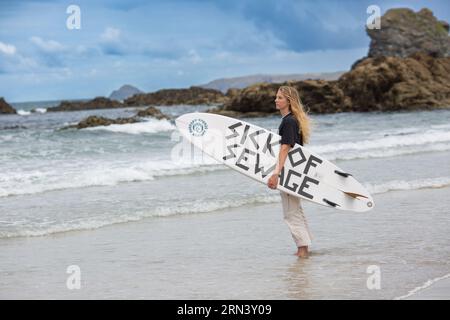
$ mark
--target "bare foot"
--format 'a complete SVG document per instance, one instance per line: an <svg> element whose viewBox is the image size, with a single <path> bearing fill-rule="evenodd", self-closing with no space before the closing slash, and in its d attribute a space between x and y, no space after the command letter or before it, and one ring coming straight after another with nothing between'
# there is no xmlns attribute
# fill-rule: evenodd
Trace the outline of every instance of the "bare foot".
<svg viewBox="0 0 450 320"><path fill-rule="evenodd" d="M298 250L296 254L299 258L308 258L308 247L306 246L301 246L303 247L298 247Z"/></svg>

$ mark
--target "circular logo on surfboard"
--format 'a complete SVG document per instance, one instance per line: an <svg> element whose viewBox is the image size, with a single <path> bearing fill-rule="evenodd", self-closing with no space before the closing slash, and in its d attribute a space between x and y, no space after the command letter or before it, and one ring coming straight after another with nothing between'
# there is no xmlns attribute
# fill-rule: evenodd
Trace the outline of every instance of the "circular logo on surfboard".
<svg viewBox="0 0 450 320"><path fill-rule="evenodd" d="M204 120L200 119L195 119L191 121L188 127L191 134L192 135L197 137L202 136L203 136L208 128L208 126L206 122Z"/></svg>

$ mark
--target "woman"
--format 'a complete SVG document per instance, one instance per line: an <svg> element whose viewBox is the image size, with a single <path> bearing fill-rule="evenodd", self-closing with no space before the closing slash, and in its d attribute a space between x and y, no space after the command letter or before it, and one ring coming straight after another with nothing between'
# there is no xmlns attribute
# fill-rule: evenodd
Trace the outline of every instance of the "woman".
<svg viewBox="0 0 450 320"><path fill-rule="evenodd" d="M282 120L278 130L281 137L277 167L268 181L268 187L272 189L276 189L278 185L279 174L285 163L288 153L293 146L297 143L301 145L309 141L310 130L310 121L301 103L298 92L295 88L288 86L281 86L277 93L275 101L276 107L281 112ZM308 246L310 246L312 237L307 224L299 198L288 194L280 191L284 216L284 220L287 224L298 249L296 253L297 257L306 258L308 255Z"/></svg>

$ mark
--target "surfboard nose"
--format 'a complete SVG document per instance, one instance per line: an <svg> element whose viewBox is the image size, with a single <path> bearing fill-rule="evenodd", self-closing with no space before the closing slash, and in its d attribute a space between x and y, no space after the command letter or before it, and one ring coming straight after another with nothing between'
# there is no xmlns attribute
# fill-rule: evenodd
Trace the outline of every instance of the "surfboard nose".
<svg viewBox="0 0 450 320"><path fill-rule="evenodd" d="M184 129L188 128L190 124L192 124L193 121L200 118L203 118L204 113L196 112L192 112L194 113L188 113L181 115L175 119L175 125L180 129Z"/></svg>
<svg viewBox="0 0 450 320"><path fill-rule="evenodd" d="M181 129L181 128L186 127L190 120L192 120L192 113L186 113L188 114L184 114L176 118L175 121L176 126Z"/></svg>

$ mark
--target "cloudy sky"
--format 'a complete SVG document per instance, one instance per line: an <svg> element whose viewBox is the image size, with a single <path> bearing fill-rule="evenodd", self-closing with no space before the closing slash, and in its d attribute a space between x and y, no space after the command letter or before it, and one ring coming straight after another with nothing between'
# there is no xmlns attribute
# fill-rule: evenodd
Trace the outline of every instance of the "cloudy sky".
<svg viewBox="0 0 450 320"><path fill-rule="evenodd" d="M175 0L155 1L133 0L122 1L116 0L0 0L0 95L10 102L84 98L108 95L123 84L132 84L145 91L153 91L164 88L179 88L206 83L217 78L241 76L260 73L281 74L348 70L353 62L367 54L369 41L364 29L368 17L367 6L377 4L383 13L392 7L408 7L416 11L424 7L430 8L438 19L450 21L450 0L417 1L357 0L340 1L262 0ZM67 8L74 3L81 10L81 29L69 29Z"/></svg>

